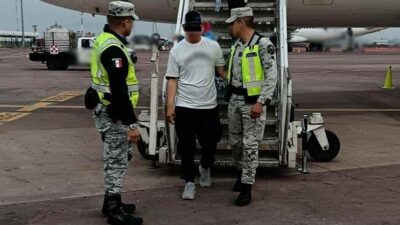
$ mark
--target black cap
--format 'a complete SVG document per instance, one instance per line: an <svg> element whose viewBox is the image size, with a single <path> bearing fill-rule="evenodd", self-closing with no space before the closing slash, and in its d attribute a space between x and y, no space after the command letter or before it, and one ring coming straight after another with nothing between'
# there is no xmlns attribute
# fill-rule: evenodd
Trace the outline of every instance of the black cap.
<svg viewBox="0 0 400 225"><path fill-rule="evenodd" d="M201 13L195 10L193 10L188 12L187 12L185 16L185 25L191 24L195 24L198 25L202 24L202 18Z"/></svg>

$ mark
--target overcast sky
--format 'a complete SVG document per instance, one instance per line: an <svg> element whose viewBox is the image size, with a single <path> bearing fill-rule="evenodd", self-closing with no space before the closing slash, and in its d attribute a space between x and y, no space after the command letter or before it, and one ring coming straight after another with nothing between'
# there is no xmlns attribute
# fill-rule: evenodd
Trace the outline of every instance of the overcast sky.
<svg viewBox="0 0 400 225"><path fill-rule="evenodd" d="M38 0L24 0L24 7L25 29L27 31L32 31L32 25L37 25L40 32L42 32L47 28L56 23L65 27L71 30L75 30L77 31L81 29L81 13L79 12L66 9L44 3ZM21 22L19 18L21 11L16 9L16 3L20 0L1 0L0 15L0 30L11 30L9 31L21 30ZM135 32L137 34L152 34L157 30L163 37L170 37L173 31L173 26L165 24L157 23L156 29L151 22L140 22L140 21L136 23ZM83 14L85 32L90 31L98 34L101 30L105 22L105 16L93 16L89 14ZM389 39L400 38L400 28L393 28L365 36L365 38L376 39L384 38ZM17 26L17 19L19 22L19 26Z"/></svg>

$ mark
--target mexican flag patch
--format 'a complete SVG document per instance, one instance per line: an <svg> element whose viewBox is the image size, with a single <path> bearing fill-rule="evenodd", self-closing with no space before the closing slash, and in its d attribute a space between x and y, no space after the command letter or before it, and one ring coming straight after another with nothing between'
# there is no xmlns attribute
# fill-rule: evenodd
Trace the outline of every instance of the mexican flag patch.
<svg viewBox="0 0 400 225"><path fill-rule="evenodd" d="M114 58L113 60L112 58L114 68L122 68L123 66L123 62L121 58Z"/></svg>

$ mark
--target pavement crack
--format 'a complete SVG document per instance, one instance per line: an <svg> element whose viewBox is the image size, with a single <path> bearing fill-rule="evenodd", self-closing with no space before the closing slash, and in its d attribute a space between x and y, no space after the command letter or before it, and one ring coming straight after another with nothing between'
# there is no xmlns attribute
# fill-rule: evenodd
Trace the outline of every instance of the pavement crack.
<svg viewBox="0 0 400 225"><path fill-rule="evenodd" d="M359 178L352 176L348 174L346 174L341 171L336 171L328 169L322 166L319 166L319 167L327 170L327 171L343 177L348 178L352 180L358 181L375 187L378 188L383 189L381 190L389 191L393 193L400 194L400 191L395 190L391 188L388 188L378 184L371 182L369 182L361 178ZM365 169L363 168L357 168L360 169ZM351 169L349 170L353 170L355 169Z"/></svg>

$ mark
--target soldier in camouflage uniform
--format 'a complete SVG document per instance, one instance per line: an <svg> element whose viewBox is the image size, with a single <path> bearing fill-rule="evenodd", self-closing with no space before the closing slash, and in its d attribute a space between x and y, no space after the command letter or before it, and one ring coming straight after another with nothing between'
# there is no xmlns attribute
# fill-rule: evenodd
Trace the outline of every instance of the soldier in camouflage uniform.
<svg viewBox="0 0 400 225"><path fill-rule="evenodd" d="M233 149L233 155L238 173L238 178L233 190L240 192L240 194L236 201L237 206L243 206L248 205L251 201L251 188L255 181L256 170L258 166L258 153L259 143L263 138L266 119L266 108L271 102L276 86L277 73L275 55L275 48L268 38L266 38L254 31L253 14L251 7L236 8L231 10L231 16L226 22L230 24L230 30L234 38L238 39L232 44L229 62L228 76L228 93L229 103L228 110L230 143Z"/></svg>
<svg viewBox="0 0 400 225"><path fill-rule="evenodd" d="M140 138L140 132L138 128L137 119L134 113L134 108L137 104L139 96L139 83L136 77L133 61L130 53L127 47L128 42L125 37L129 36L133 28L133 22L139 18L135 13L135 6L131 3L120 1L115 1L109 3L109 9L107 18L108 22L103 31L97 38L93 48L93 54L91 66L92 82L91 89L97 94L99 103L94 111L96 127L101 135L103 143L103 152L105 195L102 212L108 219L108 224L119 225L139 225L143 222L142 218L131 215L137 207L133 204L122 204L121 197L123 180L127 171L128 163L128 154L132 152L132 144L138 142Z"/></svg>

